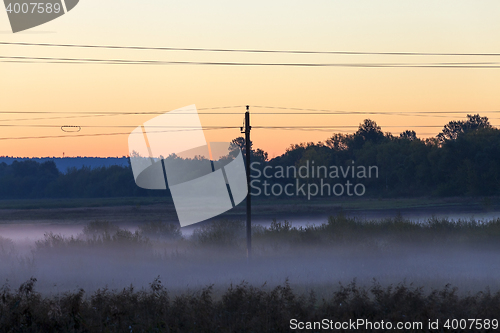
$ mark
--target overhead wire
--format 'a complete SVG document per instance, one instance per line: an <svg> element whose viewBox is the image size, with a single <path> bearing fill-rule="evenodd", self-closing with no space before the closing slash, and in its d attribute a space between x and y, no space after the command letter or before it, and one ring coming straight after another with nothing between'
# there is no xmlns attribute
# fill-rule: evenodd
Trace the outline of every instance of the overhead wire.
<svg viewBox="0 0 500 333"><path fill-rule="evenodd" d="M134 128L139 127L136 125L91 125L87 126L83 125L53 125L31 124L17 124L13 125L9 124L7 125L0 125L0 127L25 127L54 128L67 127L96 128ZM251 126L255 129L260 129L264 128L269 129L279 129L283 128L290 129L296 128L301 129L323 129L346 128L358 128L360 125L334 125L330 126ZM403 127L426 128L437 128L444 127L441 125L386 125L385 128L399 128ZM185 129L197 129L196 127L188 126L148 126L148 128L162 128ZM233 129L240 128L240 126L205 126L200 129ZM497 125L491 125L494 126L499 126Z"/></svg>
<svg viewBox="0 0 500 333"><path fill-rule="evenodd" d="M77 137L87 137L106 136L129 135L132 133L128 132L114 132L112 133L93 133L87 134L65 135L34 136L18 137L0 137L0 141L11 140L38 139L74 138ZM280 126L282 127L272 126L265 127L263 126L259 126L255 127L251 127L267 130L278 130L301 131L315 131L330 132L333 130L341 132L347 132L339 129L344 128L352 128L358 126L352 126L310 127L304 126L306 127ZM188 129L180 129L164 131L153 131L148 133L184 132L188 131L209 130L216 130L235 129L235 127L222 127L218 128L214 127L215 128L208 128L196 129L192 128ZM432 128L443 127L441 126L411 126L410 127L428 128ZM408 128L408 126L385 126L383 127L402 128ZM421 135L433 135L433 133L421 133ZM497 124L492 126L498 126Z"/></svg>
<svg viewBox="0 0 500 333"><path fill-rule="evenodd" d="M287 110L295 112L253 112L252 115L341 115L363 114L392 115L439 117L435 114L481 113L498 113L500 110L489 110L473 111L469 110L451 111L424 111L396 112L366 111L348 111L324 109L300 108L268 106L250 106L254 108ZM21 121L38 120L61 119L69 119L79 117L91 117L112 116L135 115L164 114L166 111L142 112L124 112L96 111L71 111L63 114L79 114L79 116L63 116L43 118L32 118L16 119ZM327 131L351 128L357 128L359 125L304 126L252 126L256 129L277 130L308 131ZM91 125L87 126L83 125L53 124L0 124L0 127L32 127L47 128L78 127L79 129L90 128L134 128L138 125ZM0 140L33 139L75 137L104 136L111 135L123 135L130 134L129 132L123 133L102 133L52 136L38 136L5 138L0 138ZM0 114L61 114L61 112L47 111L0 111ZM444 127L441 125L388 125L383 128L439 128ZM242 112L187 112L183 114L215 115L242 115ZM185 126L151 126L154 128L164 128L175 129L169 131L201 130L200 128L194 128ZM204 111L224 109L245 108L241 105L239 106L227 106L204 108L200 108L197 110ZM205 126L201 128L204 130L221 129L232 129L241 128L238 126Z"/></svg>
<svg viewBox="0 0 500 333"><path fill-rule="evenodd" d="M325 109L301 108L289 107L263 106L252 105L251 108L277 109L284 110L307 111L316 112L321 112L325 114L331 113L348 114L402 114L403 112L396 112L388 111L390 112L380 111L348 111ZM412 111L404 112L405 115L410 113L427 114L443 114L466 113L476 113L480 112L485 113L500 113L500 110L457 110L455 111Z"/></svg>
<svg viewBox="0 0 500 333"><path fill-rule="evenodd" d="M500 68L500 62L452 62L430 63L275 63L253 62L222 62L188 61L137 60L115 59L68 58L13 56L0 56L0 62L31 63L97 64L162 65L206 65L229 66L282 66L305 67L348 67L371 68ZM54 47L81 48L120 49L170 51L228 52L245 53L274 53L307 54L358 55L422 56L500 56L500 53L444 53L422 52L371 52L349 51L320 51L286 50L234 49L157 47L129 46L34 43L11 42L0 42L0 45ZM303 111L308 112L256 112L251 115L310 115L314 114L325 115L331 114L340 115L387 115L429 117L445 117L437 114L480 113L498 113L498 110L488 111L428 111L396 112L354 111L344 111L258 106L251 106L257 108ZM9 119L0 121L18 121L62 119L132 115L161 114L166 112L109 113L81 113L77 116L61 116L41 118ZM256 128L274 130L318 130L325 131L333 129L359 127L352 125L343 126L252 126ZM55 136L4 138L0 138L0 140L19 139L29 139L94 136L123 135L131 133L98 133L96 134L86 134ZM0 125L4 127L60 127L60 125ZM80 126L84 128L104 128L137 127L127 125L115 126ZM0 114L40 114L44 112L5 112L1 111ZM207 112L198 114L203 115L208 114L218 115L242 114L240 113L227 113ZM227 129L240 127L205 127L201 129ZM424 128L443 127L434 125L424 126L411 126ZM244 106L220 107L221 108L241 108ZM178 131L200 129L183 128ZM409 127L393 125L383 127ZM58 112L45 112L49 114L58 114Z"/></svg>
<svg viewBox="0 0 500 333"><path fill-rule="evenodd" d="M168 47L127 46L107 45L66 44L46 43L11 42L0 42L0 45L23 46L57 47L71 48L116 49L141 50L166 51L182 51L205 52L218 52L241 53L269 53L292 54L321 54L344 55L378 55L401 56L500 56L500 53L457 53L435 52L376 52L354 51L321 51L299 50L282 50L248 49L211 48L190 48Z"/></svg>
<svg viewBox="0 0 500 333"><path fill-rule="evenodd" d="M0 140L4 141L5 140L14 140L35 139L45 139L66 138L85 137L108 136L125 135L129 135L133 133L127 132L115 132L113 133L99 133L83 134L65 135L43 136L18 137L0 137ZM234 127L222 127L218 128L211 128L183 129L164 131L152 131L148 133L155 133L178 132L195 131L204 130L227 129L231 129Z"/></svg>
<svg viewBox="0 0 500 333"><path fill-rule="evenodd" d="M421 114L430 115L442 114L485 113L500 113L500 110L464 110L442 111L359 111L323 109L300 108L268 106L258 106L250 105L251 108L273 109L295 111L293 112L252 112L252 115L340 115L373 115L417 115ZM0 114L69 114L73 115L76 114L88 116L111 116L134 115L147 115L164 114L170 111L165 110L153 111L139 111L127 112L105 111L22 111L0 110ZM182 112L174 115L190 115L194 114L203 115L240 115L244 112ZM204 108L198 108L197 110L229 109L242 108L246 106L230 106L228 107ZM69 118L74 116L61 116L61 118L38 118L41 119L61 119L65 117ZM24 118L18 120L35 120L35 118Z"/></svg>
<svg viewBox="0 0 500 333"><path fill-rule="evenodd" d="M0 124L0 127L29 127L52 128L60 128L61 125L55 125L33 124ZM136 125L91 125L87 126L83 125L79 125L78 127L85 128L134 128L139 127ZM164 128L187 129L195 129L198 127L188 126L166 126L160 125L156 126L152 125L147 128ZM235 126L205 126L201 129L215 129L236 128L240 128ZM71 127L76 125L62 125L64 127Z"/></svg>
<svg viewBox="0 0 500 333"><path fill-rule="evenodd" d="M0 56L0 62L17 62L22 63L26 62L35 63L47 63L84 64L128 65L203 65L226 66L266 66L289 67L340 67L363 68L466 68L470 69L477 68L487 69L500 68L500 62L484 62L462 63L453 62L435 63L340 63L283 63L245 62L220 62L198 61L173 61L151 60L106 59L84 58L66 58L44 57L10 56Z"/></svg>

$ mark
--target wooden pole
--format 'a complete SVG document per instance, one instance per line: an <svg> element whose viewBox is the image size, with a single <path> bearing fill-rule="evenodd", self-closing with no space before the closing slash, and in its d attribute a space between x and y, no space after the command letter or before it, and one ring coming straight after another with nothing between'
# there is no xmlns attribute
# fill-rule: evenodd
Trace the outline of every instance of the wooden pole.
<svg viewBox="0 0 500 333"><path fill-rule="evenodd" d="M251 205L250 182L250 165L251 147L250 132L251 128L250 123L250 118L249 107L247 104L246 108L245 119L245 132L246 154L246 170L247 184L248 192L246 200L246 212L247 216L246 223L247 245L247 258L250 259L251 257Z"/></svg>

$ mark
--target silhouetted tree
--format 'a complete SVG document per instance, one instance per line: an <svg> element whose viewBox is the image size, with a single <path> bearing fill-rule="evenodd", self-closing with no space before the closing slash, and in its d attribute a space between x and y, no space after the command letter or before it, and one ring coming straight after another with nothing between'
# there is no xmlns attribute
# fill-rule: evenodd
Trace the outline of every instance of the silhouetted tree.
<svg viewBox="0 0 500 333"><path fill-rule="evenodd" d="M456 140L460 135L474 130L492 128L487 117L482 117L478 114L474 115L467 115L467 121L451 121L445 125L441 133L437 137L441 143L447 140Z"/></svg>
<svg viewBox="0 0 500 333"><path fill-rule="evenodd" d="M339 133L335 133L330 138L326 140L325 144L330 148L336 151L344 151L348 149L349 147L348 143L349 139L349 135Z"/></svg>
<svg viewBox="0 0 500 333"><path fill-rule="evenodd" d="M350 148L355 149L360 149L367 142L378 143L384 140L385 136L381 129L381 127L377 125L375 121L369 119L365 119L359 126L358 130L350 138L350 143L348 144Z"/></svg>
<svg viewBox="0 0 500 333"><path fill-rule="evenodd" d="M395 137L389 133L383 133L381 128L372 120L366 119L354 134L334 134L324 142L292 144L282 155L269 160L267 153L260 149L252 149L252 161L262 162L262 166L298 167L315 162L314 166L349 166L353 165L378 166L380 178L364 179L363 183L367 189L367 194L390 196L436 195L445 196L468 195L500 195L500 130L492 127L486 117L468 115L466 121L450 121L436 138L419 139L414 131L406 131ZM95 168L86 167L69 169L65 174L58 171L54 162L40 163L28 160L10 164L0 163L0 199L31 198L58 198L132 196L162 196L169 195L169 191L150 191L139 188L135 183L130 166L118 166ZM231 142L230 148L233 155L246 150L244 137L238 137ZM205 163L207 160L193 159L181 163ZM271 181L277 183L285 183L291 181L283 177ZM321 182L317 176L315 179L303 179L304 182ZM341 179L325 179L324 182L337 182ZM179 158L171 155L170 159Z"/></svg>
<svg viewBox="0 0 500 333"><path fill-rule="evenodd" d="M241 137L237 137L231 141L230 150L230 155L234 157L237 156L238 148L243 154L244 159L246 155L246 142L245 138ZM251 157L251 161L254 162L258 161L259 162L264 162L268 160L268 153L259 148L253 150L253 143L254 142L250 141Z"/></svg>
<svg viewBox="0 0 500 333"><path fill-rule="evenodd" d="M406 139L411 141L416 140L418 139L415 131L411 130L407 130L399 135L401 139Z"/></svg>

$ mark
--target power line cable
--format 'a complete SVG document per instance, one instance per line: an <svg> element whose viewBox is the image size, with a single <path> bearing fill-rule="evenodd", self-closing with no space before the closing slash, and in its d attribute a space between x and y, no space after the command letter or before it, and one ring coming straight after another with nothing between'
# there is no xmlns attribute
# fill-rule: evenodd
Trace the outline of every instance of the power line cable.
<svg viewBox="0 0 500 333"><path fill-rule="evenodd" d="M101 117L116 116L135 115L146 115L163 114L170 111L139 112L117 112L99 111L95 112L81 111L56 112L52 111L0 111L0 114L84 114L77 116L63 116L49 117L29 118L7 119L1 119L0 122L43 120L68 119L84 118ZM222 115L229 114L236 114L240 115L241 113L210 112L202 112L200 113L182 113L185 114L214 115L218 114ZM198 108L198 110L231 109L236 108L242 108L245 106L225 106L223 107Z"/></svg>
<svg viewBox="0 0 500 333"><path fill-rule="evenodd" d="M252 126L252 128L259 129L324 129L347 128L359 128L359 125L335 125L331 126ZM443 125L385 125L384 128L409 128L407 127L416 128L443 128ZM500 126L498 125L491 125L494 126Z"/></svg>
<svg viewBox="0 0 500 333"><path fill-rule="evenodd" d="M448 118L447 114L453 114L457 115L466 113L469 114L500 113L500 110L483 110L439 111L415 111L401 112L365 111L342 111L294 108L276 107L254 106L254 108L282 109L285 110L304 110L309 112L254 112L252 115L307 115L370 115L393 116L415 117L434 118ZM150 115L163 114L169 111L138 112L65 112L39 111L41 112L19 111L0 111L0 114L83 114L76 116L67 116L45 117L28 118L0 119L0 123L26 121L50 120L69 119L75 119L101 117L144 115ZM194 113L186 112L178 115L190 115L194 114L203 115L242 115L242 112L204 112ZM493 117L489 117L489 119L500 119Z"/></svg>
<svg viewBox="0 0 500 333"><path fill-rule="evenodd" d="M183 51L206 52L219 52L242 53L269 53L292 54L323 54L346 55L379 55L402 56L500 56L500 53L454 53L432 52L375 52L353 51L319 51L297 50L275 50L253 49L236 49L214 48L187 48L165 47L128 46L104 45L67 44L43 43L11 42L0 42L0 45L23 46L59 47L72 48L87 48L110 49L148 50L159 51Z"/></svg>
<svg viewBox="0 0 500 333"><path fill-rule="evenodd" d="M500 68L500 62L453 63L453 62L423 64L419 63L323 63L285 63L241 62L216 62L194 61L172 61L150 60L103 59L83 58L64 58L42 57L12 56L0 56L1 62L18 62L22 63L35 60L39 63L44 63L54 61L58 63L75 64L96 64L119 65L203 65L226 66L267 66L290 67L340 67L363 68L470 68L481 68L485 69Z"/></svg>
<svg viewBox="0 0 500 333"><path fill-rule="evenodd" d="M320 131L331 132L331 130L337 130L341 128L355 128L360 127L355 125L346 125L344 126L341 125L337 126L252 126L255 128L269 130L281 130L304 131ZM86 134L68 135L46 136L15 137L2 137L0 140L15 140L34 139L63 138L86 137L107 136L126 135L130 135L130 132L120 132L116 133L98 133ZM183 128L165 131L152 131L152 133L179 132L205 130L211 130L232 129L241 128L232 126L233 127L216 127L190 128ZM416 125L411 126L403 125L391 125L389 126L384 126L384 128L388 127L393 128L440 128L444 126L436 125ZM500 125L491 125L497 127Z"/></svg>
<svg viewBox="0 0 500 333"><path fill-rule="evenodd" d="M433 114L441 114L476 113L499 113L500 111L477 110L475 111L462 111L438 112L440 111L432 112L418 112L420 111L412 112L413 111L405 112L399 112L365 111L343 111L321 112L255 112L251 115L354 115L358 114L363 115L409 115L413 116L422 114L423 115L431 116ZM105 114L98 112L90 115L74 116L66 116L50 118L23 118L17 120L37 120L60 119L74 117L112 116L141 115L159 115L164 114L168 111L163 112L154 112L132 113L109 113ZM195 114L202 115L241 115L241 113L231 112L233 113L190 113L174 114L179 116L186 115L191 115ZM0 111L0 114L38 114L38 112L23 112ZM41 114L47 113L48 114L66 114L66 112L39 112ZM9 119L10 122L16 119Z"/></svg>
<svg viewBox="0 0 500 333"><path fill-rule="evenodd" d="M263 130L276 130L295 131L314 132L319 132L332 133L331 129L312 129L286 128L260 128ZM343 130L339 129L335 129L336 134L337 133L352 133L352 131ZM431 135L433 136L437 134L435 133L417 133L420 135Z"/></svg>
<svg viewBox="0 0 500 333"><path fill-rule="evenodd" d="M71 116L30 118L4 119L0 119L0 123L11 122L30 121L49 120L72 119L90 118L99 117L126 116L127 114L123 115L115 114L117 115L110 114L106 115L93 115ZM437 115L396 113L385 113L361 112L359 113L353 113L356 115L369 115L392 116L414 117L433 118L449 118L448 116L442 115ZM266 115L321 115L325 116L334 115L350 115L347 113L332 114L324 113L254 113L253 116ZM242 115L239 113L220 113L220 115ZM487 117L490 119L500 119L496 117ZM206 113L199 115L208 115Z"/></svg>
<svg viewBox="0 0 500 333"><path fill-rule="evenodd" d="M54 125L36 124L0 124L0 127L28 127L51 128L60 128L61 125ZM76 127L87 128L134 128L139 127L136 125L91 125L87 126L81 125ZM196 127L188 126L148 126L148 128L164 128L185 129L197 129ZM200 129L216 129L237 128L241 128L238 126L205 126ZM63 125L61 127L71 127L76 125Z"/></svg>
<svg viewBox="0 0 500 333"><path fill-rule="evenodd" d="M21 127L46 128L77 127L82 129L89 128L135 128L139 126L135 125L91 125L87 126L83 125L38 125L40 124L13 125L7 124L9 125L0 125L0 127ZM359 128L359 125L336 125L314 126L309 126L306 125L302 126L252 126L252 128L259 129L312 129L310 130L319 129L327 129L350 128ZM232 129L239 129L241 126L205 126L201 128L186 126L148 126L148 128L161 128L176 129L174 132L178 129L183 130L199 130ZM440 128L445 127L442 125L384 125L383 128ZM494 126L500 126L500 125L491 125Z"/></svg>
<svg viewBox="0 0 500 333"><path fill-rule="evenodd" d="M305 108L287 107L265 106L250 106L253 108L275 109L286 110L303 111L320 112L320 114L327 114L331 113L338 114L408 114L412 113L419 114L443 114L466 113L500 113L500 110L468 110L446 111L418 111L398 112L388 111L390 112L378 111L347 111L341 110L321 109Z"/></svg>
<svg viewBox="0 0 500 333"><path fill-rule="evenodd" d="M102 133L84 134L68 135L46 136L41 136L19 137L0 137L0 140L14 140L35 139L43 139L64 138L87 137L105 136L128 135L133 134L129 132L116 132L114 133ZM164 131L153 131L148 133L155 133L176 132L195 131L200 130L204 130L205 128L200 129L184 129ZM206 128L206 130L225 129L233 129L233 127L223 127L219 128Z"/></svg>
<svg viewBox="0 0 500 333"><path fill-rule="evenodd" d="M46 136L15 137L1 137L0 140L13 140L36 139L44 139L65 138L86 137L109 136L126 135L130 135L130 132L119 132L117 133L100 133L86 134L68 135ZM320 131L329 132L333 129L338 130L334 127L254 127L256 128L268 130L281 130L304 131ZM195 131L201 129L179 129L181 130L159 131L154 131L149 133L181 132L186 131ZM209 128L204 130L227 129L234 129L234 127L224 127L220 128ZM442 127L440 126L411 126L414 127L420 127L424 128L431 127ZM407 126L383 126L386 127L391 127L408 128ZM434 135L431 133L423 133L420 135ZM337 127L340 128L348 128L348 125L343 127ZM497 124L492 126L498 126ZM343 131L339 130L341 132L347 132ZM353 127L358 127L356 126L350 126Z"/></svg>
<svg viewBox="0 0 500 333"><path fill-rule="evenodd" d="M445 114L468 113L500 112L499 110L465 111L412 111L407 113L395 112L348 111L318 109L314 109L267 106L251 106L254 108L275 109L284 110L291 110L296 112L255 112L256 115L291 115L295 114L304 115L314 114L323 115L364 114L398 115L437 117L435 114ZM357 128L358 125L334 125L330 126L253 126L256 128L272 130L329 131L344 128ZM157 114L164 114L166 111L144 112L122 112L118 113L103 111L93 112L85 111L66 112L72 114L85 114L82 116L70 116L62 117L21 119L24 120L42 120L62 118L91 117L114 115L134 115ZM86 136L101 136L110 135L131 134L130 133L114 133L88 134L65 136L51 136L31 137L9 138L0 138L1 140L16 139L29 139ZM0 127L22 127L61 128L60 124L56 125L40 124L0 124ZM87 128L134 128L138 125L94 125L84 126L78 125L78 129ZM439 128L444 127L441 125L388 125L383 128ZM38 112L34 111L0 111L0 114L59 114L62 112L44 111ZM215 112L189 113L186 114L229 115L227 114L242 115L242 112ZM200 108L197 110L212 110L241 108L244 106L224 106L220 107ZM206 126L202 129L234 129L239 127L233 126L221 127L223 126ZM160 128L174 128L184 130L200 130L188 127L168 126L152 126ZM62 125L62 127L72 127L75 125ZM297 112L298 111L308 111L306 112Z"/></svg>
<svg viewBox="0 0 500 333"><path fill-rule="evenodd" d="M0 114L80 114L103 115L137 115L159 114L163 114L170 111L166 111L160 110L161 111L139 112L123 112L101 111L68 111L64 112L50 111L7 111L3 110L5 111L0 111ZM201 111L205 110L228 109L243 108L246 106L224 106L220 107L200 108L196 108ZM178 115L187 114L226 114L228 113L216 112L212 113L212 112L205 113L193 112L191 113L185 112ZM232 113L235 114L242 114L240 113Z"/></svg>
<svg viewBox="0 0 500 333"><path fill-rule="evenodd" d="M379 114L383 115L414 114L446 114L469 113L500 113L500 110L467 110L445 111L408 111L404 112L398 111L356 111L340 110L322 109L300 108L265 106L249 106L253 108L278 109L283 110L306 111L308 112L253 112L252 115L291 115L295 114L302 115L314 114L325 115L333 114L337 115L348 114ZM118 115L149 115L164 114L170 111L158 111L130 112L95 111L18 111L2 110L0 114L72 114L95 115L107 115L111 116ZM185 112L176 114L174 115L190 115L194 114L203 115L242 115L242 112ZM242 106L237 107L218 107L221 108L242 108ZM214 108L201 108L197 110L208 110Z"/></svg>

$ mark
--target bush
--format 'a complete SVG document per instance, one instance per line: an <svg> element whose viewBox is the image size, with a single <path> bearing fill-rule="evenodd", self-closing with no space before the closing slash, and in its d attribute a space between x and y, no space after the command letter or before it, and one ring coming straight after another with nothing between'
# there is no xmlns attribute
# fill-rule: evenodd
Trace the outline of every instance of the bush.
<svg viewBox="0 0 500 333"><path fill-rule="evenodd" d="M84 228L83 233L86 237L93 238L103 237L104 238L110 238L111 235L119 230L118 226L108 221L101 221L97 220L87 224Z"/></svg>
<svg viewBox="0 0 500 333"><path fill-rule="evenodd" d="M70 247L82 246L86 244L84 240L72 237L66 238L59 234L55 234L51 232L45 234L44 235L44 239L35 241L35 249L38 251L42 250L57 249L65 248Z"/></svg>
<svg viewBox="0 0 500 333"><path fill-rule="evenodd" d="M35 242L35 247L37 251L41 251L54 250L68 248L89 248L105 246L110 249L114 248L123 250L127 249L131 250L140 247L150 247L150 242L148 238L144 236L138 231L132 232L128 230L122 229L111 223L106 221L93 221L84 227L83 234L75 238L74 236L66 237L59 234L54 234L51 232L44 234L44 238Z"/></svg>
<svg viewBox="0 0 500 333"><path fill-rule="evenodd" d="M15 248L14 243L11 239L5 238L0 236L0 259L7 258L9 257L15 253Z"/></svg>
<svg viewBox="0 0 500 333"><path fill-rule="evenodd" d="M162 222L161 220L157 222L149 222L142 224L139 228L139 232L143 235L151 239L163 239L174 240L182 238L182 233L180 229L180 224Z"/></svg>
<svg viewBox="0 0 500 333"><path fill-rule="evenodd" d="M298 295L288 282L274 288L256 287L243 283L235 286L231 285L220 297L215 298L211 286L198 291L180 295L172 299L158 277L150 284L150 288L137 291L131 286L120 291L101 288L87 298L83 289L61 295L42 297L35 289L36 279L32 278L13 291L6 284L0 290L0 332L218 332L290 332L290 320L295 319L305 322L318 322L325 318L337 322L361 319L366 319L372 322L421 322L425 331L428 320L441 322L438 331L446 331L443 326L447 319L459 319L477 318L498 320L500 309L500 292L492 293L488 290L473 295L459 296L456 288L448 286L425 293L422 288L404 284L382 288L375 280L371 288L359 287L355 281L345 286L340 284L329 298L317 299L313 293ZM360 332L372 331L360 328ZM408 332L424 331L415 329Z"/></svg>
<svg viewBox="0 0 500 333"><path fill-rule="evenodd" d="M241 244L245 234L245 229L243 221L221 220L219 221L215 221L204 225L194 230L192 238L197 244L202 245L225 247L236 247Z"/></svg>

